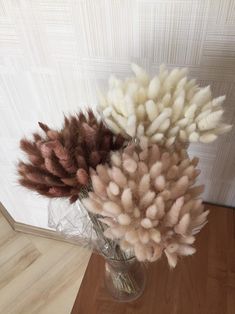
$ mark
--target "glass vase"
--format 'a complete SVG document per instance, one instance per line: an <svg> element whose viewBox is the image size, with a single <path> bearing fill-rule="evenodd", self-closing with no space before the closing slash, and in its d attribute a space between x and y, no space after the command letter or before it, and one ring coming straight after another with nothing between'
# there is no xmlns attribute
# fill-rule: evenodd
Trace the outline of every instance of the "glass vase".
<svg viewBox="0 0 235 314"><path fill-rule="evenodd" d="M138 262L134 256L125 260L121 260L115 259L105 258L105 285L109 293L112 297L120 302L129 302L135 300L141 296L145 288L146 280L146 266L142 263Z"/></svg>

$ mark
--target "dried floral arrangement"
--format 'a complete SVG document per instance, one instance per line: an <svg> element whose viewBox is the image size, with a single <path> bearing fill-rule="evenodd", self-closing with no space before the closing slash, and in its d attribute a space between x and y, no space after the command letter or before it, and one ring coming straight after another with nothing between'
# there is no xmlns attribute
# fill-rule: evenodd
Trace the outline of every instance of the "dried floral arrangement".
<svg viewBox="0 0 235 314"><path fill-rule="evenodd" d="M169 72L162 66L158 75L151 79L144 70L137 65L131 65L136 76L122 81L111 76L109 82L110 88L106 96L100 95L99 115L98 119L92 111L64 118L64 124L61 130L54 130L42 123L38 123L45 134L34 133L33 140L22 139L20 145L28 158L28 162L19 161L18 168L20 184L47 197L68 198L72 204L76 202L78 212L82 205L87 212L98 240L93 247L107 256L122 259L133 253L139 261L155 262L165 253L170 267L175 267L179 256L191 255L196 251L193 245L196 235L207 222L208 211L204 211L202 200L199 196L203 191L203 186L194 186L196 179L200 172L196 167L198 162L197 158L190 159L186 149L189 142L199 142L208 143L215 140L218 135L230 130L231 126L221 122L223 112L222 107L224 96L213 99L209 87L199 88L195 81L186 79L186 69L175 69Z"/></svg>
<svg viewBox="0 0 235 314"><path fill-rule="evenodd" d="M127 137L138 137L145 136L149 137L152 143L159 143L168 147L178 141L185 143L188 142L197 142L208 143L217 139L218 135L229 131L231 126L221 122L223 113L222 104L225 99L225 95L213 99L212 96L210 86L201 88L196 84L196 80L187 78L187 69L184 68L180 69L176 68L171 71L167 70L164 65L160 66L159 73L151 79L144 69L135 64L132 64L132 69L136 77L131 77L124 80L117 79L114 75L109 78L109 89L106 95L99 93L99 106L107 125L116 133L120 133Z"/></svg>
<svg viewBox="0 0 235 314"><path fill-rule="evenodd" d="M196 178L200 172L196 167L198 162L197 158L190 160L185 149L177 149L173 152L159 148L156 144L149 146L148 138L141 138L140 145L131 144L121 150L112 153L110 164L99 165L96 171L90 169L93 191L89 193L89 197L82 200L85 207L90 211L101 216L100 221L109 227L103 232L106 237L119 242L121 247L124 251L133 249L138 261L155 261L160 258L164 251L166 255L170 266L175 268L178 256L192 255L196 250L191 246L195 240L194 235L205 225L208 212L203 210L202 199L197 197L203 192L204 186L193 186Z"/></svg>
<svg viewBox="0 0 235 314"><path fill-rule="evenodd" d="M105 162L108 157L111 150L116 150L122 147L124 140L121 135L115 136L102 122L98 122L92 110L89 110L86 116L82 113L64 118L64 127L59 131L51 129L46 125L40 122L39 123L40 128L44 131L44 136L37 133L33 134L34 141L22 139L20 143L20 147L27 155L30 163L20 162L18 165L18 171L20 175L19 183L27 188L37 191L40 194L49 197L69 197L71 202L75 202L78 198L79 193L83 191L89 183L89 167L94 167Z"/></svg>

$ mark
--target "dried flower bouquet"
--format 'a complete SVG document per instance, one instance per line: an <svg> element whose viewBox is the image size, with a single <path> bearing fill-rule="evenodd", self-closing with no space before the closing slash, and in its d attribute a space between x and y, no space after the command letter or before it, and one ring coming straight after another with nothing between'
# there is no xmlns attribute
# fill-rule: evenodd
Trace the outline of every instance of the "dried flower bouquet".
<svg viewBox="0 0 235 314"><path fill-rule="evenodd" d="M85 211L96 235L96 240L90 239L94 249L112 260L126 261L133 255L141 262L145 261L154 262L164 254L171 268L175 267L180 257L194 254L196 250L194 246L195 236L207 222L208 211L204 209L200 195L203 191L204 186L195 186L196 179L200 172L197 168L198 158L190 159L187 153L188 142L208 143L213 141L221 134L229 131L232 127L222 122L224 96L212 99L210 87L200 88L194 80L188 80L185 69L174 69L169 72L162 65L158 74L152 78L138 65L132 65L135 76L122 81L112 76L109 81L109 89L106 96L99 94L99 109L100 117L96 117L92 110L65 118L63 127L59 130L54 130L42 123L38 123L43 133L33 133L33 140L21 139L20 146L28 158L28 162L20 161L18 165L19 181L21 185L49 198L68 198L70 202L77 205L76 210ZM112 276L115 287L136 297L137 285L136 279L130 274L120 275L118 273ZM72 219L77 220L79 226L81 216L75 214Z"/></svg>
<svg viewBox="0 0 235 314"><path fill-rule="evenodd" d="M231 125L221 123L223 112L222 104L226 96L221 96L213 99L212 96L210 86L201 88L196 84L196 80L187 78L187 69L184 68L180 69L176 68L171 71L167 70L163 64L160 68L159 73L152 78L142 68L135 64L132 64L132 69L136 76L127 78L123 81L112 75L109 80L109 89L106 95L99 93L99 106L107 125L117 134L121 133L127 137L140 137L144 135L150 138L150 142L163 144L167 147L178 141L185 142L197 142L208 143L217 139L218 135L227 132L231 129Z"/></svg>
<svg viewBox="0 0 235 314"><path fill-rule="evenodd" d="M51 129L46 125L39 122L39 125L44 132L44 136L37 133L33 134L34 140L32 141L23 138L20 143L20 148L28 155L29 163L21 162L18 165L18 171L20 175L20 184L30 189L35 190L40 194L49 197L69 197L71 202L75 202L78 198L80 192L86 188L89 183L89 167L94 167L106 161L109 156L111 150L115 150L121 148L124 141L123 136L115 136L102 122L98 122L93 112L90 109L86 115L80 114L64 118L64 127L59 131Z"/></svg>
<svg viewBox="0 0 235 314"><path fill-rule="evenodd" d="M138 260L153 262L160 258L164 251L166 255L170 266L175 268L178 256L192 255L196 250L191 246L195 240L194 235L205 225L208 211L204 211L202 201L198 196L203 192L204 186L194 186L195 181L200 172L196 167L198 162L197 158L190 160L185 149L179 149L172 152L166 149L159 148L156 144L149 146L148 138L141 138L140 145L131 144L121 150L112 153L110 163L98 166L96 170L90 169L93 191L88 193L89 197L82 200L85 207L91 212L101 216L100 221L109 227L103 232L106 237L119 242L122 250L133 250Z"/></svg>

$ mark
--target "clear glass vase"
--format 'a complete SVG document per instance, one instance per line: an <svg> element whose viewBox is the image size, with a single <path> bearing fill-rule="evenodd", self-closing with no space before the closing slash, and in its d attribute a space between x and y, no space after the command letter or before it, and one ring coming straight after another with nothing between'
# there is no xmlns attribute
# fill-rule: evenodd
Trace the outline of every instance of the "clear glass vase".
<svg viewBox="0 0 235 314"><path fill-rule="evenodd" d="M135 257L132 257L125 260L119 260L115 259L105 258L105 285L109 293L112 297L120 302L129 302L135 300L141 296L145 289L147 273L146 272L146 266L138 261L137 261Z"/></svg>

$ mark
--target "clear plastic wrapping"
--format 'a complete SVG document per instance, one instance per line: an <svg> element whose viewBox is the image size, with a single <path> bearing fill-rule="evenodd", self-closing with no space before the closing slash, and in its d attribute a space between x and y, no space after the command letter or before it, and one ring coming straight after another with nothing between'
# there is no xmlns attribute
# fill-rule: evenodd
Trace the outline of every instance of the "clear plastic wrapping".
<svg viewBox="0 0 235 314"><path fill-rule="evenodd" d="M94 232L93 224L86 210L79 200L72 204L66 199L59 198L50 200L48 208L48 223L49 227L54 229L61 234L63 234L65 237L73 239L78 245L88 246L88 247L92 248L96 246L97 238L95 230Z"/></svg>
<svg viewBox="0 0 235 314"><path fill-rule="evenodd" d="M117 241L113 241L109 239L104 236L104 231L106 226L102 224L99 220L99 216L89 213L84 207L80 200L78 200L72 204L66 199L59 198L50 200L48 208L48 223L49 227L55 229L59 233L63 235L67 238L73 239L75 243L92 249L98 253L108 258L112 258L121 260L133 256L133 252L125 252L121 251L119 245Z"/></svg>

